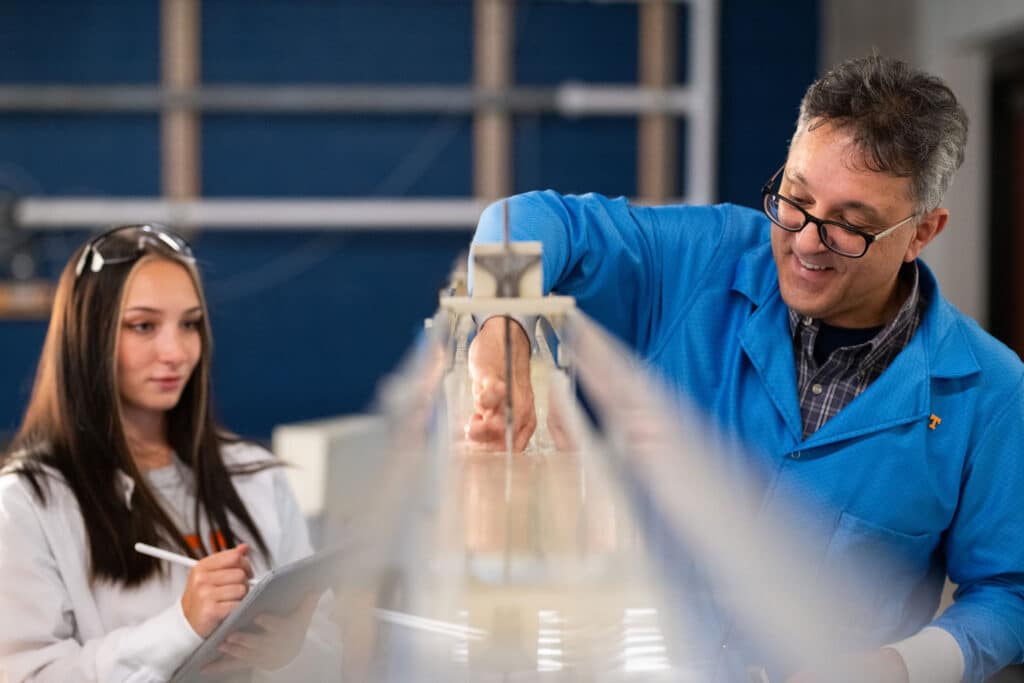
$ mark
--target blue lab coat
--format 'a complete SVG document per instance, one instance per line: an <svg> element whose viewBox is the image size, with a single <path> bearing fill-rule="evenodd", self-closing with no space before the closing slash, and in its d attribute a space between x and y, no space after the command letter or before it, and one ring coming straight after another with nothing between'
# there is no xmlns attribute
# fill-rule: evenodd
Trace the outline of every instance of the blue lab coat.
<svg viewBox="0 0 1024 683"><path fill-rule="evenodd" d="M838 617L852 620L851 646L880 646L910 636L931 622L956 638L965 658L965 681L981 680L1008 663L1024 659L1024 399L1024 368L1017 356L944 299L930 270L919 260L921 295L928 304L916 335L880 377L817 432L803 439L787 307L781 298L769 241L770 224L760 212L731 205L638 207L597 195L565 196L549 191L510 199L511 239L543 241L544 290L573 295L582 309L637 351L667 382L693 399L715 423L744 440L750 465L766 473L761 510L768 515L797 499L809 504L795 526L822 571L839 580L856 564L851 558L877 558L881 579L870 581L867 593L856 596L866 613ZM475 241L499 242L503 231L500 204L483 212ZM933 621L945 573L959 586L955 604Z"/></svg>

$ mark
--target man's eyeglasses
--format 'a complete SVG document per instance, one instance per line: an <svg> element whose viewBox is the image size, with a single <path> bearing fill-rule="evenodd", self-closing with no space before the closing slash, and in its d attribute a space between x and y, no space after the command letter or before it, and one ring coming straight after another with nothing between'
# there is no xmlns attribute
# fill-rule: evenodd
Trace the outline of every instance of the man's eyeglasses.
<svg viewBox="0 0 1024 683"><path fill-rule="evenodd" d="M810 214L791 199L780 194L772 189L786 166L782 166L762 188L763 203L762 209L771 222L780 228L789 232L799 232L810 223L815 223L820 241L831 251L850 258L860 258L865 254L872 243L891 234L898 228L915 218L915 213L889 227L877 232L873 232L841 222L820 219Z"/></svg>
<svg viewBox="0 0 1024 683"><path fill-rule="evenodd" d="M75 274L79 278L87 267L92 272L98 272L106 265L133 261L143 254L147 246L156 246L173 251L186 261L194 262L193 252L187 241L163 226L155 224L140 224L119 226L105 232L92 239L84 249L76 265Z"/></svg>

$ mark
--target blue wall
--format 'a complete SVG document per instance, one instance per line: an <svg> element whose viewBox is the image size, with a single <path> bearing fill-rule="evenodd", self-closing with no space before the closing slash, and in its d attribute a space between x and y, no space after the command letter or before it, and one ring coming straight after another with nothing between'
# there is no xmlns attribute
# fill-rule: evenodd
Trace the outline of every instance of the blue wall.
<svg viewBox="0 0 1024 683"><path fill-rule="evenodd" d="M436 293L470 233L278 233L204 232L194 241L207 285L216 340L215 374L219 412L228 426L247 435L266 438L275 424L361 410L370 402L377 380L394 366L436 304ZM471 0L218 0L203 3L202 78L210 83L466 83L472 78ZM203 193L208 196L465 196L471 193L471 124L465 116L280 116L210 115L203 118ZM801 94L816 74L818 1L803 0L780 3L726 0L721 3L719 197L725 201L756 204L760 185L782 160ZM0 4L0 83L155 83L159 76L157 0L37 0ZM159 191L159 122L154 115L17 115L0 115L0 188L31 195L156 195ZM634 81L637 67L636 5L520 0L516 14L516 78L523 84L552 84L567 80ZM515 191L541 188L632 195L636 185L635 119L561 119L548 115L515 117ZM0 322L0 432L12 430L20 419L46 324L5 321ZM44 274L53 276L85 232L40 234L33 247ZM680 50L679 71L686 75L685 49Z"/></svg>

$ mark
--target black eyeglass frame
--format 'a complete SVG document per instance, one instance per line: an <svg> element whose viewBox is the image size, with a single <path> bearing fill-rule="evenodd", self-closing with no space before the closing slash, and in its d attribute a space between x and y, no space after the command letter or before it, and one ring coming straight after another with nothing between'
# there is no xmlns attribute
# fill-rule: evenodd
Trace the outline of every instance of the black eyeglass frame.
<svg viewBox="0 0 1024 683"><path fill-rule="evenodd" d="M184 238L162 225L151 223L116 226L98 235L88 242L76 265L75 274L76 279L82 276L88 263L90 273L99 272L106 265L136 261L144 252L146 242L159 244L176 253L185 260L191 262L195 261L191 246ZM132 229L139 233L134 253L121 256L104 256L102 252L102 244L112 236Z"/></svg>
<svg viewBox="0 0 1024 683"><path fill-rule="evenodd" d="M788 232L797 233L804 229L809 223L814 223L817 228L818 236L823 245L831 251L845 257L852 258L861 258L866 254L871 244L891 234L898 228L918 217L917 213L912 214L895 224L875 233L868 232L862 229L842 222L820 219L814 216L801 207L793 200L771 189L785 168L783 164L762 187L762 211L774 225ZM861 237L864 241L864 248L860 253L854 254L840 251L829 244L827 226L833 226ZM773 218L768 209L768 201L772 198L784 202L802 214L804 219L799 228L793 228L783 224Z"/></svg>

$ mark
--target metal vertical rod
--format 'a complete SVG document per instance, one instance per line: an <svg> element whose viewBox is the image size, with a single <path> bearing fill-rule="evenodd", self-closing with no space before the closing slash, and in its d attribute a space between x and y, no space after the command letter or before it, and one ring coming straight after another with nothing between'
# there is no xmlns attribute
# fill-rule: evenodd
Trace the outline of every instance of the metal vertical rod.
<svg viewBox="0 0 1024 683"><path fill-rule="evenodd" d="M174 91L188 91L198 86L200 78L200 0L161 0L161 75L163 87ZM182 108L163 109L161 116L161 178L162 194L169 199L192 199L200 194L200 116L195 110Z"/></svg>
<svg viewBox="0 0 1024 683"><path fill-rule="evenodd" d="M689 55L689 85L697 101L702 103L688 119L689 124L687 132L687 187L686 196L696 203L714 203L717 199L717 153L718 81L718 57L719 32L718 20L719 0L690 0L690 35L688 43Z"/></svg>
<svg viewBox="0 0 1024 683"><path fill-rule="evenodd" d="M510 87L513 79L512 61L514 0L474 0L474 84L479 91L499 93ZM512 190L511 173L511 117L505 108L496 106L474 114L474 193L479 199L492 200L509 195Z"/></svg>
<svg viewBox="0 0 1024 683"><path fill-rule="evenodd" d="M507 463L511 462L514 445L513 387L513 364L511 338L511 320L510 316L504 316L504 329L506 385L505 400L505 431L506 455ZM507 200L503 202L503 241L506 254L511 254L511 249L509 213L509 204Z"/></svg>
<svg viewBox="0 0 1024 683"><path fill-rule="evenodd" d="M641 115L638 124L638 197L645 202L661 202L680 194L678 186L677 124L672 113L653 112ZM652 0L639 4L639 79L641 86L654 89L670 88L676 81L677 24L677 9L674 2L667 0Z"/></svg>

